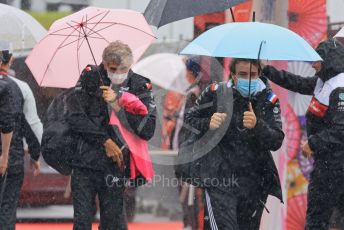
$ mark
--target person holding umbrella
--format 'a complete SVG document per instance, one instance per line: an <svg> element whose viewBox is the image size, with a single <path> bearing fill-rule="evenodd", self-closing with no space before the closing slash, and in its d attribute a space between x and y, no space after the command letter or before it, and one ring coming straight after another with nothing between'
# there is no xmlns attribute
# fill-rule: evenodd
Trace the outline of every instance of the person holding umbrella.
<svg viewBox="0 0 344 230"><path fill-rule="evenodd" d="M11 56L7 49L6 51L2 51L3 57L3 62L1 66L0 75L3 82L6 82L8 89L8 94L11 98L11 102L10 106L12 110L11 118L14 122L13 135L10 147L8 161L8 168L5 176L5 180L2 180L1 185L2 202L0 208L0 226L5 229L15 229L16 217L16 212L19 195L24 177L24 137L27 142L32 164L34 167L34 175L37 176L40 172L40 165L39 161L40 153L40 140L34 133L30 125L30 119L26 116L25 109L25 103L24 96L21 90L21 84L16 80L8 76L7 71L11 60Z"/></svg>
<svg viewBox="0 0 344 230"><path fill-rule="evenodd" d="M111 82L111 86L103 87L103 96L105 101L109 103L118 114L118 116L123 118L122 122L126 121L125 126L139 137L145 140L149 140L154 135L156 119L156 107L152 92L152 86L150 80L133 72L131 69L133 62L133 54L129 46L119 41L111 43L105 48L102 56L103 58L102 64L99 67L101 75L107 77ZM149 112L147 116L139 116L129 112L119 105L119 92L128 92L137 96L144 104L147 108Z"/></svg>
<svg viewBox="0 0 344 230"><path fill-rule="evenodd" d="M305 155L314 157L314 169L311 174L310 183L308 189L308 204L306 222L306 229L329 229L330 218L336 206L342 217L344 214L344 152L343 154L344 127L344 46L332 38L319 44L316 50L323 60L318 62L313 62L312 66L316 71L316 75L308 78L304 78L285 71L278 71L273 67L268 65L263 68L264 75L273 82L289 90L303 94L313 96L306 115L307 121L307 128L308 142L303 145L302 150Z"/></svg>
<svg viewBox="0 0 344 230"><path fill-rule="evenodd" d="M200 137L208 132L215 132L225 126L226 130L219 143L197 163L194 169L198 169L205 188L205 220L204 229L238 229L259 230L260 221L268 195L274 195L282 201L282 195L278 173L270 152L278 150L281 146L284 138L280 113L278 98L260 76L259 67L260 63L252 59L233 59L230 67L231 79L227 82L215 83L205 89L197 100L195 105L186 115L185 123L200 131ZM233 95L233 114L227 114L221 109L222 103L230 99L231 91ZM247 100L251 94L251 101ZM251 75L251 84L248 83Z"/></svg>
<svg viewBox="0 0 344 230"><path fill-rule="evenodd" d="M125 142L123 146L115 142L120 134L114 130L111 124L113 111L124 117L125 127L141 138L147 140L153 136L155 124L155 107L151 92L149 80L133 73L130 69L133 61L133 56L129 46L118 41L110 43L104 50L102 57L104 62L99 66L88 65L83 71L76 87L82 88L67 99L68 109L67 121L77 138L77 149L72 164L71 187L73 196L74 218L74 229L91 229L95 208L95 199L97 194L100 202L100 229L128 229L123 216L123 195L126 182L125 178L128 166L126 153L122 152L128 146ZM126 93L136 93L145 106L146 111L150 112L146 116L133 114L130 110L121 107L120 98ZM134 173L136 169L130 168ZM141 172L143 176L147 175Z"/></svg>

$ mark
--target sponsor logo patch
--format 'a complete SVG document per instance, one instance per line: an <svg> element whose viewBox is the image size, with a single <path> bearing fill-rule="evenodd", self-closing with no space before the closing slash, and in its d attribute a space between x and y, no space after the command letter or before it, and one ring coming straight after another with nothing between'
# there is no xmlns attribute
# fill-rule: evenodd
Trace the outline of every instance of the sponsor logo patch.
<svg viewBox="0 0 344 230"><path fill-rule="evenodd" d="M344 101L344 93L340 93L339 95L339 99L342 101Z"/></svg>
<svg viewBox="0 0 344 230"><path fill-rule="evenodd" d="M277 114L280 112L280 109L277 107L274 107L273 111L276 115Z"/></svg>
<svg viewBox="0 0 344 230"><path fill-rule="evenodd" d="M313 97L309 107L308 110L310 112L316 116L319 117L324 117L328 109L328 106L322 104L314 97Z"/></svg>

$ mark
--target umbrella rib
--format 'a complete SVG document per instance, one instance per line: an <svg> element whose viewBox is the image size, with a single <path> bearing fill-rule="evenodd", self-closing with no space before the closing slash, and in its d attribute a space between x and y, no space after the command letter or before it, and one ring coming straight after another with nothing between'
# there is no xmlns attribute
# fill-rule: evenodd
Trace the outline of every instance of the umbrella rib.
<svg viewBox="0 0 344 230"><path fill-rule="evenodd" d="M97 32L99 31L94 31L93 28L86 27L89 29L90 33L86 35L91 38L106 40L105 41L109 43L110 43L106 38L99 33ZM100 37L96 37L90 36L94 34L95 34L99 36ZM103 29L105 29L104 27Z"/></svg>
<svg viewBox="0 0 344 230"><path fill-rule="evenodd" d="M85 21L88 23L87 21L89 21L97 17L102 14L107 14L111 11L108 10L107 11L103 11L98 14L97 14L93 16L87 20ZM75 21L71 21L77 24L79 24L79 23Z"/></svg>
<svg viewBox="0 0 344 230"><path fill-rule="evenodd" d="M99 24L110 12L111 11L106 11L108 12L105 12L102 18L98 21L94 23L95 22L91 23L87 23L90 24L94 24L93 28L88 28L93 31L94 31L95 28L98 24L99 26Z"/></svg>
<svg viewBox="0 0 344 230"><path fill-rule="evenodd" d="M119 25L131 28L139 31L144 33L145 34L150 36L154 38L156 38L155 36L145 31L140 29L133 26L128 25L123 23L113 22L100 22L102 23L106 23L110 24L110 25L103 28L95 31L95 32L99 32L110 27L115 25ZM91 33L91 35L93 34L95 33Z"/></svg>
<svg viewBox="0 0 344 230"><path fill-rule="evenodd" d="M68 28L75 30L73 31L69 34L67 35L63 35L67 37L74 36L80 36L78 35L72 35L72 33L77 32L80 34L80 31L78 31L78 28L80 28L80 26L76 27L73 26L68 23L67 24L69 27ZM48 35L59 35L60 37L60 34L55 34L55 32L52 33Z"/></svg>
<svg viewBox="0 0 344 230"><path fill-rule="evenodd" d="M63 45L64 46L62 46L58 48L63 48L76 42L77 42L82 39L84 42L85 38L86 37L79 37L79 38L72 41ZM88 36L90 38L97 39L106 40L108 42L105 38L100 37L96 37ZM82 44L81 42L80 46L80 48Z"/></svg>
<svg viewBox="0 0 344 230"><path fill-rule="evenodd" d="M57 53L61 46L68 38L67 36L60 44L56 50L54 52L44 72L43 77L40 83L41 86L44 80L49 67L52 61ZM72 31L71 34L75 32L76 31Z"/></svg>
<svg viewBox="0 0 344 230"><path fill-rule="evenodd" d="M66 44L63 43L67 40L66 39L59 45L58 49L63 48L78 41L79 39L80 41L80 34L83 34L85 37L84 33L81 33L81 28L82 27L78 27L80 30L80 31L76 28L73 27L74 31L72 31L72 33L77 32L78 32L79 36L79 38Z"/></svg>
<svg viewBox="0 0 344 230"><path fill-rule="evenodd" d="M77 42L77 46L76 48L77 52L76 50L77 54L77 62L78 66L79 74L81 73L80 68L80 63L79 52L81 45L79 47L81 35L81 28L79 28L80 32L79 30L79 36L78 34L79 38ZM80 43L82 44L84 40Z"/></svg>
<svg viewBox="0 0 344 230"><path fill-rule="evenodd" d="M79 35L73 35L59 34L48 34L51 35L65 37L79 37Z"/></svg>
<svg viewBox="0 0 344 230"><path fill-rule="evenodd" d="M51 33L61 32L60 31L68 29L72 27L73 29L74 27L75 26L71 26L69 23L65 23L69 26L67 27L61 28ZM104 13L105 12L100 12L100 13L95 15L88 20L91 20L96 17L99 16L99 15ZM75 23L77 27L78 26L80 25L80 22L77 22L73 20L71 22Z"/></svg>

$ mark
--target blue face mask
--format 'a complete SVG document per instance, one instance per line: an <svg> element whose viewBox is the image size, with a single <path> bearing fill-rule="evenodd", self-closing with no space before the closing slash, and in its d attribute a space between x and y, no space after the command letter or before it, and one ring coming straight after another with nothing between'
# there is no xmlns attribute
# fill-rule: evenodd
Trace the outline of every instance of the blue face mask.
<svg viewBox="0 0 344 230"><path fill-rule="evenodd" d="M249 88L251 88L251 92L250 90L251 95L255 94L257 90L258 86L258 79L251 79L251 87L249 87L249 81L250 80L246 79L237 78L237 83L236 88L243 97L248 97L249 95Z"/></svg>

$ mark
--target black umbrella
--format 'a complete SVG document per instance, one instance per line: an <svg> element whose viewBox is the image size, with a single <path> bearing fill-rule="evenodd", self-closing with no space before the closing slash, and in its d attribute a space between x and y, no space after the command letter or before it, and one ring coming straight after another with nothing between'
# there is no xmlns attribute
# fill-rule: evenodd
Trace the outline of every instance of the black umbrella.
<svg viewBox="0 0 344 230"><path fill-rule="evenodd" d="M199 1L191 0L151 0L144 13L144 15L150 25L156 26L158 28L169 23L183 19L203 14L217 12L225 10L248 0L197 0Z"/></svg>

